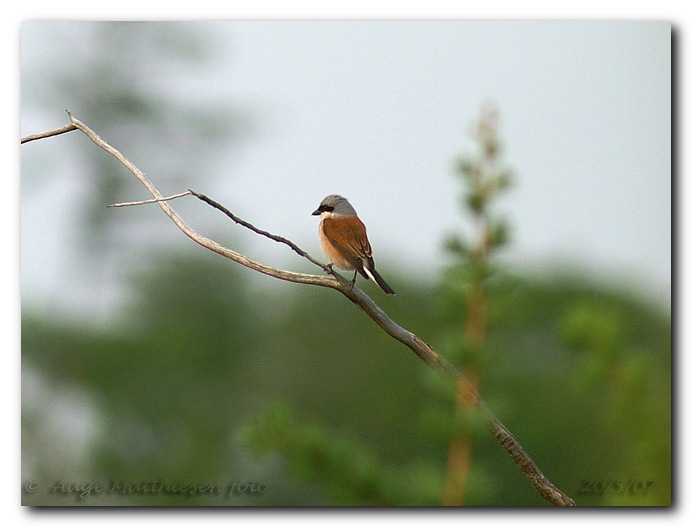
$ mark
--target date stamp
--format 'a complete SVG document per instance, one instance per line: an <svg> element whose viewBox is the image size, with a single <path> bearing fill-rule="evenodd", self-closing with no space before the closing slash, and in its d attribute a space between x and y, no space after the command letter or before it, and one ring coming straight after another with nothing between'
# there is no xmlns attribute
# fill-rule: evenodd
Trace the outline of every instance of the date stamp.
<svg viewBox="0 0 692 527"><path fill-rule="evenodd" d="M637 496L644 496L651 492L655 486L654 482L650 480L632 478L630 479L603 479L581 480L578 494L584 496L602 496L607 493Z"/></svg>

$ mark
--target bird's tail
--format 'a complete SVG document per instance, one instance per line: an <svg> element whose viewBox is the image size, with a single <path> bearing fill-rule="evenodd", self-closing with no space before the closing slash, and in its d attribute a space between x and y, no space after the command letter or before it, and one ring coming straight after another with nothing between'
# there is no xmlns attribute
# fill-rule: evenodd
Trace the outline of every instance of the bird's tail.
<svg viewBox="0 0 692 527"><path fill-rule="evenodd" d="M396 294L394 290L388 285L375 269L374 264L369 265L365 264L363 268L366 274L375 281L382 290L387 294L392 295Z"/></svg>

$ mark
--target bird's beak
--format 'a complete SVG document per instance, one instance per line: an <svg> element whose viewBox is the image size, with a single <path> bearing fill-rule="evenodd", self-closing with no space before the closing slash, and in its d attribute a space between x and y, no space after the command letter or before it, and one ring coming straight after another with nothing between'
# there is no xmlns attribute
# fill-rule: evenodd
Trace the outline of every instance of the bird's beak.
<svg viewBox="0 0 692 527"><path fill-rule="evenodd" d="M321 211L318 209L313 212L312 211L312 215L316 215L317 216L321 215Z"/></svg>

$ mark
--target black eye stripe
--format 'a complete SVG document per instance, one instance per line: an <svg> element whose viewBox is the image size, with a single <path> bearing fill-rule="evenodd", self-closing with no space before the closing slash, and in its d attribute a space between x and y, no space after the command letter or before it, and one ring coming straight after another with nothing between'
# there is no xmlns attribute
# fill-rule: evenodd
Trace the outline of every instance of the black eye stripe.
<svg viewBox="0 0 692 527"><path fill-rule="evenodd" d="M334 207L329 205L321 205L318 210L322 212L332 212L334 209Z"/></svg>

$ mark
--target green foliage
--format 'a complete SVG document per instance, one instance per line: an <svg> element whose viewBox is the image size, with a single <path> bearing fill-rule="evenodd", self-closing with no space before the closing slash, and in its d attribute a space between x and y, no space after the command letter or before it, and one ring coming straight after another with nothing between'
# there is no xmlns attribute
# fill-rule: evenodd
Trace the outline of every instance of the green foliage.
<svg viewBox="0 0 692 527"><path fill-rule="evenodd" d="M290 407L279 403L270 407L259 421L246 427L241 433L243 442L258 453L279 452L288 461L291 474L303 480L317 484L328 493L330 505L359 505L390 506L405 503L412 505L434 504L429 493L424 491L439 482L417 482L419 477L417 466L408 472L416 478L404 477L385 467L360 443L326 431L323 426L299 421ZM429 475L423 472L421 479L428 479Z"/></svg>
<svg viewBox="0 0 692 527"><path fill-rule="evenodd" d="M670 379L661 382L671 374L667 362L656 361L655 354L661 354L669 360L670 339L663 334L661 341L650 347L637 341L628 325L633 323L622 307L610 302L581 301L567 309L560 325L562 340L579 355L569 377L576 393L595 392L604 403L601 411L605 420L620 423L621 445L619 455L626 459L631 466L639 468L640 473L659 474L658 484L651 478L634 477L606 480L606 489L625 488L622 492L603 493L604 503L612 505L646 505L659 504L650 492L644 490L655 485L658 493L670 500L670 438L661 438L655 430L670 433Z"/></svg>
<svg viewBox="0 0 692 527"><path fill-rule="evenodd" d="M622 329L621 315L615 308L599 305L590 305L590 303L584 303L571 307L564 317L561 329L565 344L572 349L586 349L596 353L608 356L612 356L622 345L624 335Z"/></svg>
<svg viewBox="0 0 692 527"><path fill-rule="evenodd" d="M100 426L79 460L78 480L159 478L164 480L216 484L222 489L228 481L260 481L269 488L260 496L130 496L86 498L77 504L309 505L314 504L437 504L440 496L449 440L455 431L449 399L454 387L381 331L351 305L326 290L282 287L260 293L247 282L250 272L236 269L217 256L194 252L184 256L162 258L132 278L134 296L118 329L98 329L24 311L22 325L23 368L39 374L52 389L44 395L28 396L23 414L23 456L41 482L69 478L75 467L58 463L46 441L55 434L31 407L48 406L73 387L80 387L78 400L95 407ZM490 282L492 331L482 388L484 398L551 479L583 505L670 503L670 320L631 298L576 281L534 281L497 271ZM479 505L546 505L479 422L467 503ZM590 352L566 343L564 329L586 305L611 315L620 324L616 370L580 383ZM440 348L441 306L416 278L419 289L403 287L390 309L393 317ZM598 492L583 484L607 479L655 482L649 493ZM65 505L67 501L56 496L24 495L24 499ZM270 316L269 306L281 305L280 311Z"/></svg>

